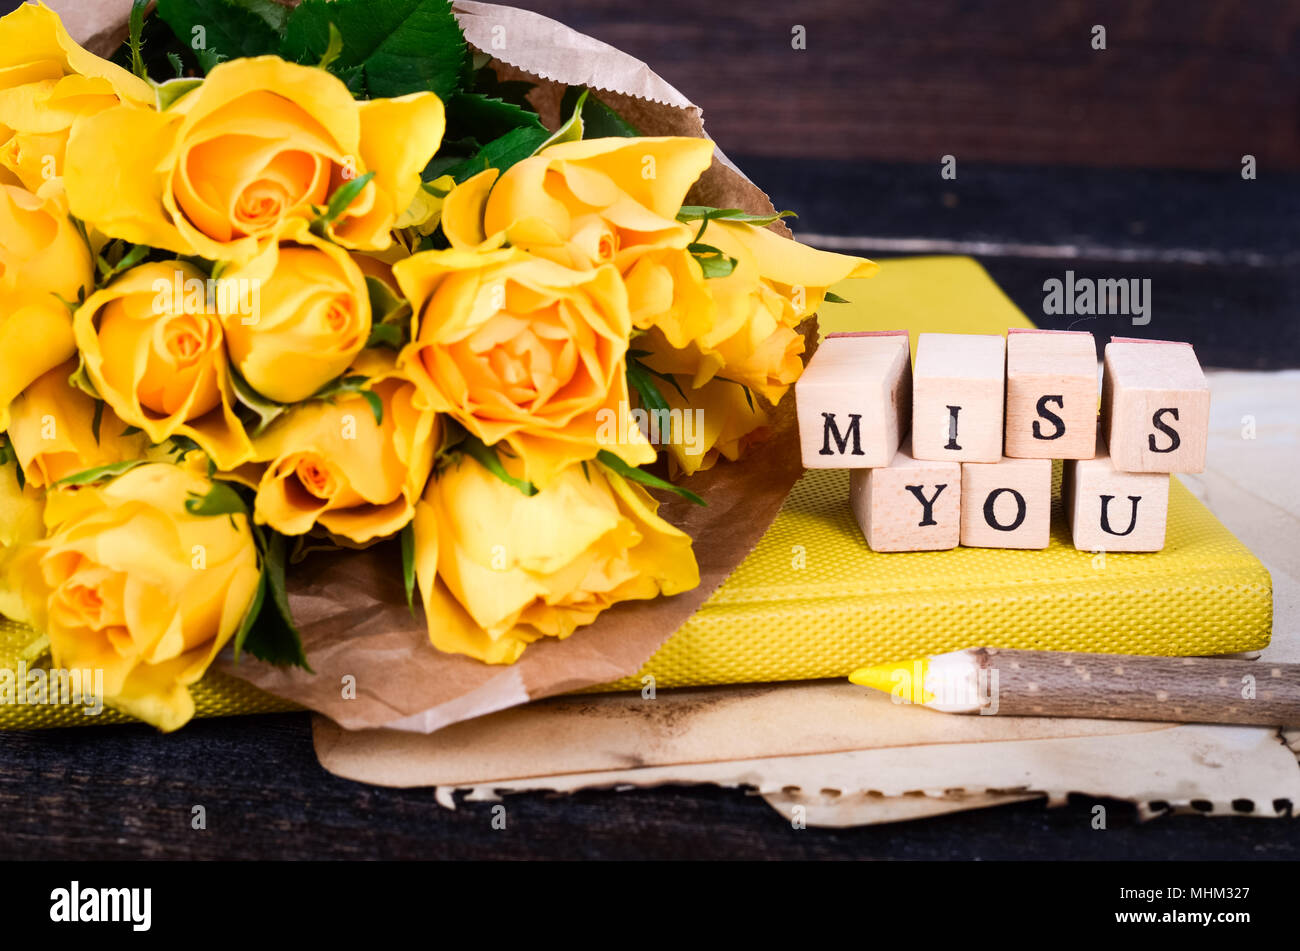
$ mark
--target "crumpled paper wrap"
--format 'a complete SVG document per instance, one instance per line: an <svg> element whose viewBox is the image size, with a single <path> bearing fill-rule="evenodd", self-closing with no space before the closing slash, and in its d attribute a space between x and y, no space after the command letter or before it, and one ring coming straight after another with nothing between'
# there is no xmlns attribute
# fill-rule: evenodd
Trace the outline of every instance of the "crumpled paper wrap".
<svg viewBox="0 0 1300 951"><path fill-rule="evenodd" d="M749 553L774 518L800 471L793 395L788 395L774 415L771 438L750 450L741 466L724 462L682 483L708 500L705 508L662 495L661 515L693 537L702 580L695 590L668 598L619 604L562 642L547 638L529 647L520 661L504 668L436 651L428 642L423 616L409 614L402 587L400 554L391 543L367 551L312 555L291 570L289 598L314 674L226 656L218 667L264 690L324 714L346 729L383 728L430 733L450 724L541 698L619 679L635 673ZM544 17L522 10L465 0L454 7L471 45L491 52L503 79L523 79L538 84L532 95L545 122L559 124L558 105L566 85L584 85L647 135L704 136L701 111L642 62ZM690 202L770 214L774 210L768 197L720 155L692 191ZM810 356L816 340L811 320L804 329ZM344 682L355 685L355 698L345 698ZM505 49L494 49L494 37L504 37Z"/></svg>

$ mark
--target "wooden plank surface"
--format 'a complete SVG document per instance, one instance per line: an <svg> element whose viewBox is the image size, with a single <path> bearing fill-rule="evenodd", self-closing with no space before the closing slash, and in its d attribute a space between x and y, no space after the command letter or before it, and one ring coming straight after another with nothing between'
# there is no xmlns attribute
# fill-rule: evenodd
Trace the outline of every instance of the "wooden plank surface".
<svg viewBox="0 0 1300 951"><path fill-rule="evenodd" d="M1048 3L952 0L892 4L886 0L810 0L796 4L766 2L708 5L689 0L634 4L621 0L515 0L515 5L533 9L640 57L705 110L706 128L730 151L749 154L938 162L943 154L967 161L1200 168L1239 171L1242 154L1254 154L1263 169L1300 168L1300 5L1282 0L1150 0L1058 0ZM1092 49L1093 26L1106 26L1106 50ZM793 27L806 28L806 50L791 49Z"/></svg>

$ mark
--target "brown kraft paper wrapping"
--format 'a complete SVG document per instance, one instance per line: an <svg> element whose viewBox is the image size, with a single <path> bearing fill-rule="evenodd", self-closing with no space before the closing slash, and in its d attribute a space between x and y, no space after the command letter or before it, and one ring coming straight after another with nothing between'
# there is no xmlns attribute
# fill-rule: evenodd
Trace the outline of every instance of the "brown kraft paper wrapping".
<svg viewBox="0 0 1300 951"><path fill-rule="evenodd" d="M698 588L673 597L621 603L562 642L547 638L532 645L514 666L495 666L437 651L429 644L422 612L409 613L402 586L400 556L391 542L365 552L315 553L289 571L289 599L314 673L264 664L246 656L237 664L227 653L219 668L264 690L320 712L350 730L381 727L427 733L454 723L548 696L615 680L635 673L747 556L774 518L801 471L792 392L773 415L770 438L751 448L740 465L723 462L681 483L706 498L706 508L660 494L662 516L691 535L702 576ZM704 135L700 110L638 60L534 13L485 3L461 2L454 6L472 46L492 52L502 76L536 82L533 97L546 122L555 125L564 85L585 85L647 135ZM692 191L690 202L771 214L771 201L720 154ZM804 328L810 354L815 345L814 320ZM503 37L504 49L494 47L494 37Z"/></svg>

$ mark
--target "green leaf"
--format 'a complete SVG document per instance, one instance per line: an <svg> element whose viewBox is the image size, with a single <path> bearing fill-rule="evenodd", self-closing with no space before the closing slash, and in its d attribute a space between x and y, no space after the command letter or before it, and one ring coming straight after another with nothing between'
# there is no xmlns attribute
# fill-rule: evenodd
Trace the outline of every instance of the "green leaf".
<svg viewBox="0 0 1300 951"><path fill-rule="evenodd" d="M335 24L344 38L343 50L330 69L337 74L358 68L364 90L372 97L392 97L430 89L445 101L457 92L468 66L468 47L447 0L304 0L289 17L280 51L284 57L305 64L319 63L329 46L329 24Z"/></svg>
<svg viewBox="0 0 1300 951"><path fill-rule="evenodd" d="M630 137L640 137L640 131L603 102L592 95L586 98L582 111L583 138ZM569 114L576 110L578 101L588 91L586 87L570 86L566 90L560 106L560 114Z"/></svg>
<svg viewBox="0 0 1300 951"><path fill-rule="evenodd" d="M697 494L628 464L618 456L608 450L601 450L596 457L601 464L627 479L652 487L672 492L698 505L705 506L706 502Z"/></svg>
<svg viewBox="0 0 1300 951"><path fill-rule="evenodd" d="M194 50L206 74L222 60L276 53L280 42L277 33L261 16L229 0L158 0L157 13L170 27L180 41Z"/></svg>
<svg viewBox="0 0 1300 951"><path fill-rule="evenodd" d="M520 80L501 80L489 65L491 58L488 54L479 53L473 56L475 70L471 84L473 91L488 97L502 100L531 110L531 105L528 101L528 95L535 88L536 84Z"/></svg>
<svg viewBox="0 0 1300 951"><path fill-rule="evenodd" d="M578 96L568 119L551 135L538 146L534 153L539 153L551 146L568 142L580 141L584 137L583 108L588 96L587 90L584 89Z"/></svg>
<svg viewBox="0 0 1300 951"><path fill-rule="evenodd" d="M68 385L78 390L96 400L100 400L101 398L85 367L84 360L80 360L77 369L68 377Z"/></svg>
<svg viewBox="0 0 1300 951"><path fill-rule="evenodd" d="M737 259L724 254L721 250L713 246L697 243L688 244L688 249L700 265L705 278L714 278L727 277L733 273L738 263Z"/></svg>
<svg viewBox="0 0 1300 951"><path fill-rule="evenodd" d="M251 387L238 371L231 365L230 370L231 381L238 401L256 415L258 421L250 433L253 437L260 436L268 426L287 411L287 406L264 397Z"/></svg>
<svg viewBox="0 0 1300 951"><path fill-rule="evenodd" d="M169 50L166 54L169 63L172 67L174 71L174 78L178 79L183 77L185 68L182 60L178 53ZM165 106L161 106L158 108L165 108Z"/></svg>
<svg viewBox="0 0 1300 951"><path fill-rule="evenodd" d="M265 21L277 34L283 34L290 12L290 8L272 0L231 0L235 5L255 14Z"/></svg>
<svg viewBox="0 0 1300 951"><path fill-rule="evenodd" d="M58 487L74 487L87 485L112 479L144 463L142 459L121 461L85 470L63 478L53 484Z"/></svg>
<svg viewBox="0 0 1300 951"><path fill-rule="evenodd" d="M340 378L325 385L308 399L330 401L341 395L358 395L366 400L373 415L377 426L383 426L383 400L369 388L370 378L360 375L354 375Z"/></svg>
<svg viewBox="0 0 1300 951"><path fill-rule="evenodd" d="M148 5L148 0L133 0L128 20L128 46L130 51L132 72L138 77L148 82L149 78L142 54L142 43L141 38L144 26L145 11Z"/></svg>
<svg viewBox="0 0 1300 951"><path fill-rule="evenodd" d="M328 230L360 194L367 184L374 178L375 172L371 171L345 182L337 188L328 200L327 206L312 222L310 228L318 237L327 237Z"/></svg>
<svg viewBox="0 0 1300 951"><path fill-rule="evenodd" d="M157 85L155 89L156 108L160 111L164 111L188 93L199 87L202 83L202 79L196 78L175 78ZM178 57L176 64L179 68L180 62Z"/></svg>
<svg viewBox="0 0 1300 951"><path fill-rule="evenodd" d="M668 382L674 388L684 401L688 400L682 388L674 375L662 372L654 369L644 364L640 364L641 368L647 373L653 376Z"/></svg>
<svg viewBox="0 0 1300 951"><path fill-rule="evenodd" d="M248 505L231 482L215 480L207 494L203 495L191 492L185 503L185 509L189 514L201 516L240 515L249 516Z"/></svg>
<svg viewBox="0 0 1300 951"><path fill-rule="evenodd" d="M104 403L103 401L97 401L95 405L92 421L92 435L97 445L100 445L100 430L102 422Z"/></svg>
<svg viewBox="0 0 1300 951"><path fill-rule="evenodd" d="M234 659L238 663L246 641L263 610L267 586L265 568L259 576L259 581L252 601L236 633L233 641Z"/></svg>
<svg viewBox="0 0 1300 951"><path fill-rule="evenodd" d="M643 406L649 410L669 411L670 407L655 385L647 368L633 359L627 362L627 380L637 393Z"/></svg>
<svg viewBox="0 0 1300 951"><path fill-rule="evenodd" d="M407 340L401 327L394 324L374 323L366 343L366 348L385 347L394 350L401 350Z"/></svg>
<svg viewBox="0 0 1300 951"><path fill-rule="evenodd" d="M343 36L332 21L328 27L329 35L327 49L317 64L318 68L327 70L339 58L343 50Z"/></svg>
<svg viewBox="0 0 1300 951"><path fill-rule="evenodd" d="M497 138L516 128L544 129L542 122L535 112L512 103L478 93L458 93L446 102L447 126L446 139L472 138L480 142Z"/></svg>
<svg viewBox="0 0 1300 951"><path fill-rule="evenodd" d="M683 206L677 214L677 220L684 222L699 220L706 222L710 220L721 220L746 223L761 227L766 226L786 217L798 217L793 211L786 210L770 215L755 215L736 208L720 209L704 206Z"/></svg>
<svg viewBox="0 0 1300 951"><path fill-rule="evenodd" d="M827 291L824 297L824 301L830 303L837 303L844 304L851 303L848 300L832 292Z"/></svg>
<svg viewBox="0 0 1300 951"><path fill-rule="evenodd" d="M457 449L472 458L495 476L528 496L536 495L538 490L532 483L512 476L507 472L494 449L486 445L478 437L467 433L463 440L458 444Z"/></svg>
<svg viewBox="0 0 1300 951"><path fill-rule="evenodd" d="M414 616L414 592L416 584L415 547L414 523L408 523L402 530L400 534L400 542L403 566L403 574L406 596L410 612Z"/></svg>
<svg viewBox="0 0 1300 951"><path fill-rule="evenodd" d="M547 131L523 127L511 131L485 145L472 157L445 168L439 168L437 158L426 168L424 176L435 178L442 174L451 174L458 184L489 168L498 168L502 173L518 162L533 155L548 137Z"/></svg>
<svg viewBox="0 0 1300 951"><path fill-rule="evenodd" d="M371 313L372 325L391 324L409 315L411 311L407 300L397 295L387 283L373 276L365 276Z"/></svg>
<svg viewBox="0 0 1300 951"><path fill-rule="evenodd" d="M263 661L279 666L295 665L311 672L298 630L293 620L288 601L285 577L286 555L286 541L284 535L270 531L262 549L263 566L262 579L255 600L256 613L249 612L254 617L241 641L237 634L235 650L236 660L243 649Z"/></svg>

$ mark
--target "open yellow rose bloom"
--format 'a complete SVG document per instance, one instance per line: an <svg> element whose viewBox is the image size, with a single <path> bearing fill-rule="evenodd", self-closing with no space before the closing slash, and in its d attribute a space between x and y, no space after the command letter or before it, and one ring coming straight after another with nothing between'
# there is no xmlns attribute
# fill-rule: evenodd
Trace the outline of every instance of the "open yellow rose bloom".
<svg viewBox="0 0 1300 951"><path fill-rule="evenodd" d="M55 665L103 672L104 702L170 731L194 714L189 689L228 645L266 659L307 661L292 624L294 560L318 548L391 544L392 570L418 590L433 647L496 664L512 663L538 638L568 638L617 602L674 595L700 584L691 538L662 517L646 485L736 459L761 438L803 367L804 327L836 282L873 273L871 261L804 248L768 227L776 217L690 206L692 189L715 160L706 138L620 136L583 139L577 116L551 141L537 116L456 93L445 110L433 77L378 97L364 91L385 78L337 47L206 61L206 74L158 84L78 48L50 9L25 5L0 22L0 613L32 624ZM484 148L466 159L466 102L521 122L506 139L526 149ZM692 439L681 424L700 419Z"/></svg>

